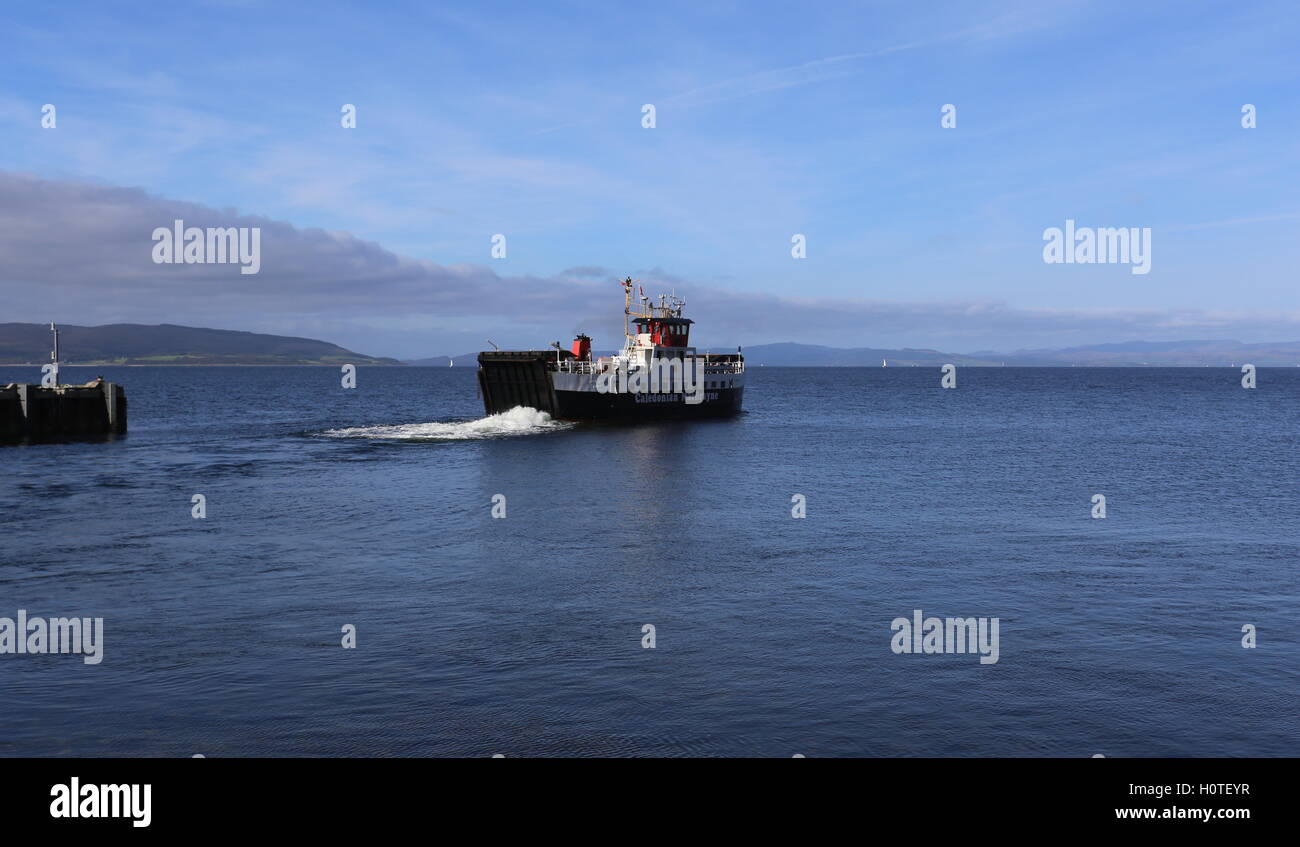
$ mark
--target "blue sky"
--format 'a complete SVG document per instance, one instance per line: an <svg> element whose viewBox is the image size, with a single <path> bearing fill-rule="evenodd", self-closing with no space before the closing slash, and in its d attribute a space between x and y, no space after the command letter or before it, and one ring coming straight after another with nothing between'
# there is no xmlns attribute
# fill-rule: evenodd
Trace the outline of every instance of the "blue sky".
<svg viewBox="0 0 1300 847"><path fill-rule="evenodd" d="M367 284L367 303L287 294L313 281L279 276L269 259L260 292L225 289L220 279L183 298L183 277L165 294L116 274L98 290L59 275L60 249L28 257L6 283L9 320L176 322L314 335L378 355L458 354L481 347L485 333L502 343L536 345L573 330L562 297L539 307L537 286L571 297L583 327L610 335L621 303L609 278L630 273L695 298L703 343L803 342L863 346L930 346L959 351L1176 338L1300 339L1300 192L1300 9L1293 3L530 3L177 3L162 13L134 3L27 4L11 11L0 39L0 170L53 183L139 188L152 197L348 235L427 270L431 285L462 285L476 307ZM1044 265L1042 232L1071 218L1083 225L1152 228L1152 272L1137 277L1124 265ZM67 209L93 239L93 202ZM507 259L488 257L493 233L508 236ZM341 104L356 104L357 129L340 128ZM57 129L39 127L43 103L57 105ZM806 235L808 259L790 257L791 234ZM1242 129L1241 106L1256 105L1258 128ZM940 108L956 105L957 128L940 128ZM656 128L640 126L644 103L656 105Z"/></svg>

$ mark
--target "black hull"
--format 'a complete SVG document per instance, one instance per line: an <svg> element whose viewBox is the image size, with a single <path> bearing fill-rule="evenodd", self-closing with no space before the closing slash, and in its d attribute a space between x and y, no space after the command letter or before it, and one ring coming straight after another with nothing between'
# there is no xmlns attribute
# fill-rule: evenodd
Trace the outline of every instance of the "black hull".
<svg viewBox="0 0 1300 847"><path fill-rule="evenodd" d="M651 420L682 420L730 417L740 412L743 398L743 387L707 390L705 401L694 405L685 403L680 395L626 394L607 394L585 391L555 391L557 405L552 417L562 420L581 421L613 420L620 421Z"/></svg>
<svg viewBox="0 0 1300 847"><path fill-rule="evenodd" d="M548 366L556 359L554 351L492 351L479 354L478 381L486 415L500 414L518 406L531 407L550 414L555 419L573 421L594 421L681 420L730 417L741 411L744 386L706 389L704 402L689 405L678 395L635 394L556 390Z"/></svg>

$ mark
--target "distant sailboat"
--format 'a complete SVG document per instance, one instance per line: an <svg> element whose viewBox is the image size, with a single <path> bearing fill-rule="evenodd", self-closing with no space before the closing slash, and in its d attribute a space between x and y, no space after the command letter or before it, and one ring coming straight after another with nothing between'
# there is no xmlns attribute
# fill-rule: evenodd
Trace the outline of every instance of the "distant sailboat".
<svg viewBox="0 0 1300 847"><path fill-rule="evenodd" d="M887 361L884 359L882 359L882 368L885 367L887 367Z"/></svg>
<svg viewBox="0 0 1300 847"><path fill-rule="evenodd" d="M452 360L449 356L449 367L452 367L454 364L454 360Z"/></svg>

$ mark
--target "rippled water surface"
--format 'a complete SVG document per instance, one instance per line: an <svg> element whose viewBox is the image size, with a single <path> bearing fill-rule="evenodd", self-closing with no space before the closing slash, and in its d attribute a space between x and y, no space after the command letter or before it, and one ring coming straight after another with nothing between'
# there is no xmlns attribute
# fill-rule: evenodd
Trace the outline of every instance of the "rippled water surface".
<svg viewBox="0 0 1300 847"><path fill-rule="evenodd" d="M743 415L731 421L629 426L559 424L527 409L483 420L471 369L361 368L356 390L341 390L338 370L320 368L107 368L64 372L122 381L130 399L131 434L112 442L0 447L0 614L104 617L104 662L90 667L71 655L0 655L0 755L699 755L1190 756L1295 755L1299 747L1300 369L1261 369L1258 390L1244 391L1232 369L962 369L957 390L940 390L938 369L751 369ZM999 618L999 662L982 666L975 655L894 655L890 622L917 609L938 616ZM0 368L0 382L39 380L37 368ZM1090 518L1093 494L1106 494L1107 519ZM1257 626L1258 648L1242 649L1242 625ZM792 494L806 495L807 518L791 518ZM340 647L343 625L356 625L357 649ZM206 497L207 519L190 517L194 493ZM656 649L642 648L643 625L656 627ZM505 495L506 519L491 517L496 494Z"/></svg>

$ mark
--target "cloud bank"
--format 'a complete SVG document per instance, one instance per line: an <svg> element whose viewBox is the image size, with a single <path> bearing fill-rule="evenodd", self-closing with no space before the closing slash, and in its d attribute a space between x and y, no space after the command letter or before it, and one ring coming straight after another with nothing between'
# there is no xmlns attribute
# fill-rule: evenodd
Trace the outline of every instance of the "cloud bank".
<svg viewBox="0 0 1300 847"><path fill-rule="evenodd" d="M444 264L405 257L346 233L298 228L287 222L155 196L137 189L0 172L0 321L30 321L170 323L316 336L374 355L416 356L463 353L481 347L486 336L503 345L539 346L580 329L596 334L598 346L615 346L621 327L621 293L614 281L628 273L640 279L648 294L673 288L688 300L688 314L700 323L696 343L715 346L790 341L848 346L926 346L955 351L1067 346L1137 339L1236 338L1246 342L1300 338L1300 312L1033 308L992 301L908 302L753 294L697 283L659 268L616 270L580 265L546 275L499 273L492 265ZM197 227L261 227L261 273L242 275L238 264L154 264L151 232L178 219Z"/></svg>

